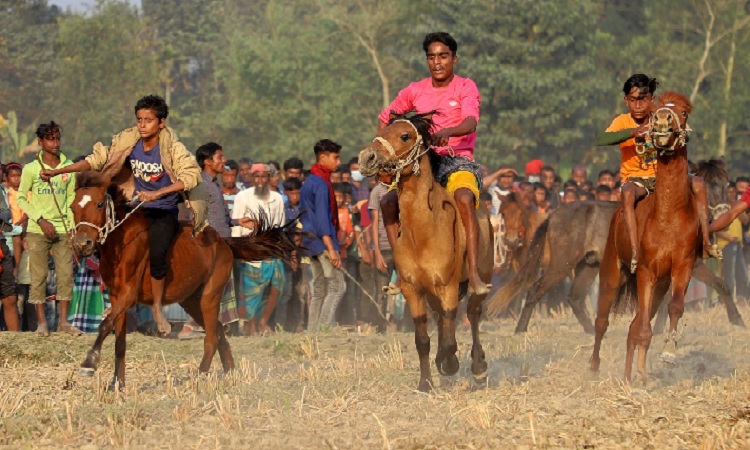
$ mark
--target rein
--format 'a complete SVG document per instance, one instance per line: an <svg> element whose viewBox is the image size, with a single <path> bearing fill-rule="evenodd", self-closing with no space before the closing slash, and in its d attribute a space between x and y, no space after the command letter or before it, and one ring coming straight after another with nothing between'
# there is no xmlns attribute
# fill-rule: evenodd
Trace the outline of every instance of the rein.
<svg viewBox="0 0 750 450"><path fill-rule="evenodd" d="M74 232L76 232L80 226L88 226L95 229L100 234L97 243L104 244L109 234L111 233L123 223L139 208L145 203L143 202L139 203L118 222L116 218L114 202L109 194L106 194L105 205L105 222L103 226L99 226L89 222L84 221L78 222L75 226Z"/></svg>
<svg viewBox="0 0 750 450"><path fill-rule="evenodd" d="M677 124L681 123L679 117L675 111L670 108L670 106L676 106L672 103L668 103L664 106L659 108L649 119L649 133L654 147L659 151L659 155L661 155L674 152L677 147L683 148L689 140L689 134L693 131L686 122L684 129L680 124L677 131L665 132L656 131L655 128L654 117L661 111L666 111L670 114ZM673 134L677 136L670 147L662 147L657 145L655 137L668 137Z"/></svg>
<svg viewBox="0 0 750 450"><path fill-rule="evenodd" d="M392 144L382 137L376 137L372 142L378 142L388 151L392 158L397 158L397 162L392 162L390 169L395 175L394 181L389 185L391 188L396 187L400 179L401 172L410 165L412 166L412 172L419 176L421 171L419 162L419 158L428 152L429 147L425 146L424 150L420 152L420 148L423 144L423 140L421 135L413 123L408 120L403 119L399 119L392 122L404 122L409 124L415 131L417 138L415 144L404 153L407 156L403 159L397 156Z"/></svg>

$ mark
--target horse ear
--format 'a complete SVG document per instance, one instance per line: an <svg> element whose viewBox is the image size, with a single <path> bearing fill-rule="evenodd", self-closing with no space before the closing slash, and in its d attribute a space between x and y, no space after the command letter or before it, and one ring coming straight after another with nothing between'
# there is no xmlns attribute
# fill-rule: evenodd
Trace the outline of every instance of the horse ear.
<svg viewBox="0 0 750 450"><path fill-rule="evenodd" d="M398 114L397 114L393 111L392 110L389 114L388 122L389 124L391 123L397 118Z"/></svg>
<svg viewBox="0 0 750 450"><path fill-rule="evenodd" d="M695 174L696 173L698 169L698 165L689 160L688 159L688 164L689 168L688 169L689 173Z"/></svg>

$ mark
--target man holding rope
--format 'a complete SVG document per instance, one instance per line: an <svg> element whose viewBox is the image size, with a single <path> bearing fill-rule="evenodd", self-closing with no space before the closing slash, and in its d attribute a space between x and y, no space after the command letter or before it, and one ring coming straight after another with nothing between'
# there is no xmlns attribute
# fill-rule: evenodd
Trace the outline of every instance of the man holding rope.
<svg viewBox="0 0 750 450"><path fill-rule="evenodd" d="M18 206L28 215L27 237L31 282L29 296L29 303L34 305L38 325L37 332L40 336L50 336L45 314L46 286L48 271L48 256L51 250L55 263L55 272L57 279L58 331L79 335L80 331L68 322L68 314L73 292L73 253L68 241L68 232L73 228L73 217L71 205L75 197L75 174L66 174L47 182L40 178L40 171L65 167L72 164L60 150L62 128L55 122L40 124L36 132L38 143L42 149L36 160L26 165L23 169L18 193Z"/></svg>

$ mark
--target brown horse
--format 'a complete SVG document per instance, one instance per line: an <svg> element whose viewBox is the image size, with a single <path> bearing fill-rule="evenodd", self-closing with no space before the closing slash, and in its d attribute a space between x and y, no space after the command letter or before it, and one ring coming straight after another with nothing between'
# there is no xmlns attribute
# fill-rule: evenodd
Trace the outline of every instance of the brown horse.
<svg viewBox="0 0 750 450"><path fill-rule="evenodd" d="M655 192L640 202L636 209L640 250L637 269L634 277L628 274L631 257L630 244L621 208L614 214L600 268L600 289L597 318L595 324L595 340L590 369L597 371L600 364L599 353L602 339L608 325L608 317L614 303L619 299L618 293L624 286L627 299L633 301L632 288L637 288L637 311L628 332L625 371L625 379L631 378L634 350L638 347L638 372L645 378L646 372L647 353L652 337L651 321L671 283L673 295L668 307L670 323L667 345L662 355L668 360L676 349L677 325L684 310L684 298L696 259L703 249L696 203L692 194L688 172L687 147L686 143L689 130L687 122L692 106L688 98L679 93L667 91L659 99L659 107L651 115L649 133L658 152L658 166Z"/></svg>
<svg viewBox="0 0 750 450"><path fill-rule="evenodd" d="M111 387L125 387L126 311L137 303L152 304L149 268L147 223L142 211L130 209L117 184L110 184L110 180L95 172L81 172L77 178L76 196L72 207L76 225L73 244L79 255L88 256L98 245L101 256L100 271L103 280L110 290L111 309L101 323L98 336L81 367L81 374L90 375L97 369L103 341L114 328L115 334L115 369ZM244 238L223 238L211 227L207 227L196 237L192 237L192 226L183 224L168 254L170 269L166 277L164 304L178 303L205 329L204 354L199 368L201 372L208 372L217 347L224 371L233 370L234 362L231 350L218 317L221 299L235 259L256 260L285 256L295 248L283 228L268 229L265 224L257 234Z"/></svg>
<svg viewBox="0 0 750 450"><path fill-rule="evenodd" d="M439 372L444 375L454 375L459 368L455 335L455 322L459 297L468 290L465 233L454 198L434 180L429 144L432 113L410 116L395 116L370 145L359 153L360 171L369 177L383 171L396 174L400 220L400 231L393 249L395 264L401 280L401 289L410 309L415 325L415 342L420 361L420 378L418 389L425 391L431 389L431 373L429 360L430 340L427 330L427 314L425 299L438 317L438 349L435 361ZM472 329L472 372L479 383L486 380L487 363L479 338L479 321L482 311L482 302L487 295L472 294L468 302L467 313ZM485 206L481 202L477 214L479 229L478 275L486 283L490 282L493 266L491 225Z"/></svg>
<svg viewBox="0 0 750 450"><path fill-rule="evenodd" d="M533 235L539 227L547 218L550 214L542 213L527 208L519 197L521 194L513 192L508 195L502 200L499 212L503 219L504 231L502 238L508 250L508 254L506 258L506 264L516 273L519 268L519 264L530 245Z"/></svg>

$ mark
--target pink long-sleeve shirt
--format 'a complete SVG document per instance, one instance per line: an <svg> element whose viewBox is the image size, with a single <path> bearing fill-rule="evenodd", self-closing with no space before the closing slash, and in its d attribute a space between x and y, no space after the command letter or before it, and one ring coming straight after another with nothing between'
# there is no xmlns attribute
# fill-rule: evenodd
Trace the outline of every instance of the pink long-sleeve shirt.
<svg viewBox="0 0 750 450"><path fill-rule="evenodd" d="M437 88L432 86L432 78L428 78L412 83L401 91L389 107L381 111L379 118L383 123L388 123L390 112L401 114L411 110L416 110L418 114L436 110L433 120L435 131L459 125L468 117L473 117L478 123L480 110L481 98L476 84L470 79L455 75L449 86ZM449 138L449 145L445 147L436 147L435 151L441 155L451 154L450 148L456 156L462 156L474 160L473 155L476 142L476 131L463 136Z"/></svg>

